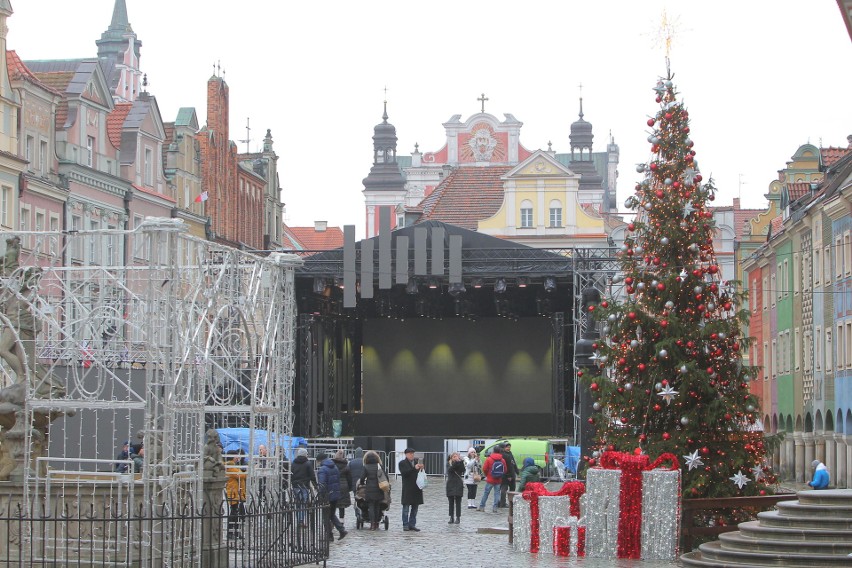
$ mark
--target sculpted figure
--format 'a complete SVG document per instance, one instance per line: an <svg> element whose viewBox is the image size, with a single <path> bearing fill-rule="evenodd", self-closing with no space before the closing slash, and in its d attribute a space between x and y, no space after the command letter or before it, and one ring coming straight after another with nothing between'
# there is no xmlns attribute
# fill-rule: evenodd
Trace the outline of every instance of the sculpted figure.
<svg viewBox="0 0 852 568"><path fill-rule="evenodd" d="M34 295L33 290L41 274L41 269L36 267L29 267L24 272L19 292L9 298L4 307L4 313L9 323L0 334L0 355L16 374L16 383L22 383L26 380L25 364L34 373L36 372L35 359L35 348L36 320L30 306Z"/></svg>
<svg viewBox="0 0 852 568"><path fill-rule="evenodd" d="M2 259L0 266L0 274L5 277L11 276L14 271L19 267L19 258L21 246L21 239L18 235L6 238L6 251Z"/></svg>
<svg viewBox="0 0 852 568"><path fill-rule="evenodd" d="M203 469L205 473L209 472L214 477L219 477L224 475L225 471L225 467L222 455L222 449L219 434L215 429L209 429L206 434L206 442L203 453L204 457L203 462Z"/></svg>

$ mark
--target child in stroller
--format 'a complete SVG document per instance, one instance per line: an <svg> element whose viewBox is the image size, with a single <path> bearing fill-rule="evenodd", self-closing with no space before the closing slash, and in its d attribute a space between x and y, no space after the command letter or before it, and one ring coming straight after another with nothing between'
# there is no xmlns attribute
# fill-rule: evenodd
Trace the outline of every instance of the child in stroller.
<svg viewBox="0 0 852 568"><path fill-rule="evenodd" d="M356 528L361 529L369 520L369 504L365 497L366 488L364 483L357 483L355 493L355 500ZM391 502L390 490L384 491L385 497L379 504L379 511L381 516L380 523L383 524L385 530L389 530L389 519L386 513Z"/></svg>

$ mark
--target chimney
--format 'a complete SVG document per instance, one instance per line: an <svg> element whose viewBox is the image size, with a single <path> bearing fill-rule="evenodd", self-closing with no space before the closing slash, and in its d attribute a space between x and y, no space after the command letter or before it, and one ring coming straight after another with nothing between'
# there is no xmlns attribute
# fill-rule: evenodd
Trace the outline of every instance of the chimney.
<svg viewBox="0 0 852 568"><path fill-rule="evenodd" d="M734 198L733 199L733 208L736 212L736 210L740 210L740 203L741 205L740 198L738 197Z"/></svg>
<svg viewBox="0 0 852 568"><path fill-rule="evenodd" d="M314 224L315 232L325 232L327 229L327 221L315 221L315 226Z"/></svg>

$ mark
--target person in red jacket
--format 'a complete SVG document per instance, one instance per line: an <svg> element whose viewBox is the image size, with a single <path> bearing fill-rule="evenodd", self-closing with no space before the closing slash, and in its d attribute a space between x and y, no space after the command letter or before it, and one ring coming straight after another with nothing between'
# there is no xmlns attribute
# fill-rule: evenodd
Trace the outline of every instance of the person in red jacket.
<svg viewBox="0 0 852 568"><path fill-rule="evenodd" d="M493 490L494 494L492 512L498 512L498 507L500 499L500 490L503 476L507 473L506 468L506 463L503 458L501 448L496 446L486 460L483 469L485 475L486 485L478 510L484 512L489 493Z"/></svg>

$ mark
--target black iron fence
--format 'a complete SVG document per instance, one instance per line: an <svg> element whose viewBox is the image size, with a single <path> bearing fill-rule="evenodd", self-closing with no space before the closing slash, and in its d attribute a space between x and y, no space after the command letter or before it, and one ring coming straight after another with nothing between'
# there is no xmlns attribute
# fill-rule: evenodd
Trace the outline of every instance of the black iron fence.
<svg viewBox="0 0 852 568"><path fill-rule="evenodd" d="M193 506L192 501L130 505L126 502L88 502L63 500L51 506L46 498L30 506L10 503L0 511L0 567L80 567L151 568L155 567L252 568L282 568L307 564L324 564L329 555L329 536L323 515L328 501L313 492L283 491L274 495L265 493L248 497L245 501L211 500L222 504Z"/></svg>

